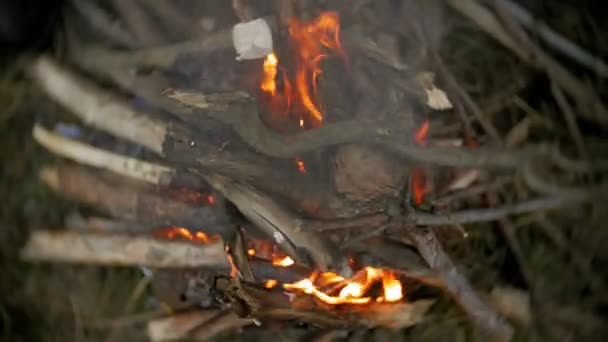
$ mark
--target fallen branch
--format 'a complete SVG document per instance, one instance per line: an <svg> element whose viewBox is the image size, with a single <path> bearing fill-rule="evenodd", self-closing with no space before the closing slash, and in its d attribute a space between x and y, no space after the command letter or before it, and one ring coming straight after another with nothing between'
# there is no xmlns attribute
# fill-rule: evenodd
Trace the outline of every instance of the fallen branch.
<svg viewBox="0 0 608 342"><path fill-rule="evenodd" d="M28 261L63 262L115 266L144 266L158 268L188 268L207 267L224 269L229 268L226 257L222 240L208 244L203 245L186 242L159 240L146 236L134 236L110 234L98 234L89 232L61 231L56 232L52 231L37 230L32 233L21 253L22 257Z"/></svg>
<svg viewBox="0 0 608 342"><path fill-rule="evenodd" d="M513 327L494 311L492 307L483 302L475 292L465 277L461 275L449 257L443 249L434 232L428 228L415 228L407 230L408 234L415 244L420 253L433 270L437 271L442 279L446 289L469 315L477 327L497 341L510 341L514 332Z"/></svg>

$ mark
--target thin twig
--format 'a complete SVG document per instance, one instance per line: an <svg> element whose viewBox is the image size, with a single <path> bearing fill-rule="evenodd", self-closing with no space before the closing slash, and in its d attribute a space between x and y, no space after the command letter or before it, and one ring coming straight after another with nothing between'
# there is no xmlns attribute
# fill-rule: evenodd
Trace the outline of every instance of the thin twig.
<svg viewBox="0 0 608 342"><path fill-rule="evenodd" d="M436 53L433 54L435 63L440 71L443 77L449 86L457 95L471 112L487 134L490 136L495 144L500 145L502 139L501 138L499 133L494 126L484 115L479 107L471 97L459 84L456 78L443 62L442 58ZM473 136L468 137L473 139Z"/></svg>
<svg viewBox="0 0 608 342"><path fill-rule="evenodd" d="M575 99L580 109L580 115L588 120L596 122L604 126L608 125L608 111L594 90L589 87L554 59L535 46L530 52L515 40L511 36L501 24L494 14L475 0L447 0L448 4L454 9L478 24L480 28L492 36L526 62L543 70L570 95Z"/></svg>
<svg viewBox="0 0 608 342"><path fill-rule="evenodd" d="M551 89L552 93L566 121L567 126L571 136L576 145L580 157L584 159L588 159L588 154L584 144L582 134L580 130L579 126L576 120L576 115L573 110L565 96L559 87L555 83L551 83Z"/></svg>
<svg viewBox="0 0 608 342"><path fill-rule="evenodd" d="M433 230L426 228L414 228L408 230L408 234L414 242L419 251L422 256L433 270L437 271L442 279L446 289L469 315L477 326L484 332L496 340L503 341L509 341L514 333L513 327L492 308L481 300L464 276L457 270L455 265L443 249Z"/></svg>
<svg viewBox="0 0 608 342"><path fill-rule="evenodd" d="M584 193L574 193L570 195L565 194L563 195L543 197L518 203L505 205L498 207L486 209L473 209L460 211L449 214L431 214L420 212L416 212L416 225L434 225L461 224L494 221L512 215L542 210L552 210L572 205L576 203L581 203L590 200L593 196Z"/></svg>
<svg viewBox="0 0 608 342"><path fill-rule="evenodd" d="M493 0L505 10L509 12L518 21L525 27L536 34L546 42L550 46L554 48L561 53L598 74L603 77L608 77L608 65L598 58L585 51L579 46L553 30L547 25L530 14L525 8L514 2L509 0Z"/></svg>
<svg viewBox="0 0 608 342"><path fill-rule="evenodd" d="M78 13L78 14L86 19L88 24L99 34L107 39L112 43L117 44L123 47L134 47L135 42L132 35L128 32L124 26L112 19L110 15L92 1L84 1L72 0L70 3Z"/></svg>

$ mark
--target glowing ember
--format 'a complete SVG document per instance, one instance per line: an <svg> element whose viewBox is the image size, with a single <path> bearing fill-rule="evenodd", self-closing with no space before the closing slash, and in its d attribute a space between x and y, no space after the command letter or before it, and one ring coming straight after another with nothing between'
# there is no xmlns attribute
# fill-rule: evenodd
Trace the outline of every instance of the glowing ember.
<svg viewBox="0 0 608 342"><path fill-rule="evenodd" d="M251 248L250 247L247 251L247 254L250 256L255 256L256 254L256 253L255 249Z"/></svg>
<svg viewBox="0 0 608 342"><path fill-rule="evenodd" d="M428 191L429 185L428 187L428 182L425 171L418 167L414 167L411 171L412 181L412 190L414 202L416 205L420 205L423 201L425 196Z"/></svg>
<svg viewBox="0 0 608 342"><path fill-rule="evenodd" d="M230 276L230 277L235 278L239 276L240 274L240 272L238 270L230 253L230 249L227 245L225 248L226 254L227 259L231 267Z"/></svg>
<svg viewBox="0 0 608 342"><path fill-rule="evenodd" d="M264 75L260 88L264 91L269 93L274 96L276 93L276 81L275 81L277 73L278 59L274 53L271 53L267 55L263 65Z"/></svg>
<svg viewBox="0 0 608 342"><path fill-rule="evenodd" d="M298 159L295 161L297 162L298 170L302 173L306 173L306 169L303 161Z"/></svg>
<svg viewBox="0 0 608 342"><path fill-rule="evenodd" d="M269 279L271 280L267 280L264 285L265 288L270 289L276 287L278 283L278 281L273 279Z"/></svg>
<svg viewBox="0 0 608 342"><path fill-rule="evenodd" d="M277 257L273 256L273 259L272 264L275 266L284 267L288 267L294 264L295 263L293 259L288 256L282 257Z"/></svg>
<svg viewBox="0 0 608 342"><path fill-rule="evenodd" d="M288 24L292 47L296 59L295 63L296 67L293 89L287 77L284 77L284 95L288 112L292 104L298 105L297 111L308 112L317 123L322 123L323 115L318 104L316 91L318 78L322 71L320 65L322 59L328 56L327 50L337 54L347 63L346 57L339 40L339 18L337 13L331 12L325 12L311 22L302 22L294 18L290 19ZM277 95L276 79L279 61L275 53L271 53L266 56L263 66L264 73L260 87L265 92L273 97ZM300 118L300 127L304 127L304 122Z"/></svg>
<svg viewBox="0 0 608 342"><path fill-rule="evenodd" d="M364 292L365 289L364 289L363 285L356 283L348 283L340 292L339 297L354 297L354 298L363 296Z"/></svg>
<svg viewBox="0 0 608 342"><path fill-rule="evenodd" d="M170 239L177 239L179 238L188 240L199 243L207 244L215 242L219 240L219 236L216 235L210 236L202 232L195 232L193 233L189 230L185 228L181 227L170 227L157 230L154 234L156 237Z"/></svg>
<svg viewBox="0 0 608 342"><path fill-rule="evenodd" d="M429 123L428 119L426 120L425 120L421 127L415 132L415 142L418 144L423 146L426 145L426 139L429 128Z"/></svg>
<svg viewBox="0 0 608 342"><path fill-rule="evenodd" d="M365 295L374 284L381 282L383 290L383 295L375 299L376 301L395 302L403 299L403 291L401 282L397 279L394 272L371 267L366 267L356 273L352 278L347 280L330 272L320 274L314 273L309 278L290 284L283 284L283 288L294 291L300 291L314 296L323 302L329 304L366 304L372 301L372 297ZM344 285L339 292L337 296L321 289L331 283L340 283Z"/></svg>
<svg viewBox="0 0 608 342"><path fill-rule="evenodd" d="M383 279L384 299L387 302L395 302L401 300L403 297L402 287L401 283L395 276L393 272L388 272Z"/></svg>
<svg viewBox="0 0 608 342"><path fill-rule="evenodd" d="M424 197L429 189L428 182L425 171L418 167L414 167L411 172L412 180L412 184L413 200L416 205L420 205L423 201ZM414 139L415 143L424 146L428 143L426 140L429 128L429 122L427 118L422 125L415 133Z"/></svg>
<svg viewBox="0 0 608 342"><path fill-rule="evenodd" d="M213 195L208 195L207 198L207 200L210 205L214 205L215 203L215 199Z"/></svg>

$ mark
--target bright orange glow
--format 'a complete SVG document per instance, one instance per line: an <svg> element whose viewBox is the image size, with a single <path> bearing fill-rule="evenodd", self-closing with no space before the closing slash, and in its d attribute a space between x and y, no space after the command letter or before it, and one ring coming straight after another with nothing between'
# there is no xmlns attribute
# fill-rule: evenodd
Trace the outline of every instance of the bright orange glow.
<svg viewBox="0 0 608 342"><path fill-rule="evenodd" d="M428 181L424 170L418 167L414 167L411 171L412 181L412 192L415 205L420 205L423 201L425 196L429 189Z"/></svg>
<svg viewBox="0 0 608 342"><path fill-rule="evenodd" d="M416 205L420 205L423 201L425 195L428 193L429 189L428 180L425 171L421 168L415 167L411 169L413 201ZM414 138L415 143L424 147L427 143L427 136L429 129L429 121L428 119L423 122L420 128L416 130Z"/></svg>
<svg viewBox="0 0 608 342"><path fill-rule="evenodd" d="M295 18L289 19L288 26L289 35L295 61L295 76L290 83L286 73L283 69L284 91L283 99L286 103L288 112L292 105L297 106L296 111L308 113L318 125L323 121L323 114L318 103L317 94L317 81L322 72L320 62L328 56L328 51L338 55L347 63L346 55L341 46L339 38L339 18L336 12L324 12L310 22L303 22ZM271 53L266 56L263 66L264 73L260 87L265 92L273 97L271 101L276 100L277 90L276 80L279 60L275 53ZM303 120L300 120L300 126L303 127Z"/></svg>
<svg viewBox="0 0 608 342"><path fill-rule="evenodd" d="M354 298L360 297L364 295L365 289L361 284L353 282L348 284L340 291L339 296L340 297L356 297Z"/></svg>
<svg viewBox="0 0 608 342"><path fill-rule="evenodd" d="M421 127L415 132L415 142L418 144L423 146L426 145L426 139L429 128L429 123L428 119L426 120L425 120Z"/></svg>
<svg viewBox="0 0 608 342"><path fill-rule="evenodd" d="M234 261L230 253L230 249L227 245L225 248L226 254L227 259L231 267L230 276L230 277L235 278L237 278L239 275L240 274L237 267L234 262Z"/></svg>
<svg viewBox="0 0 608 342"><path fill-rule="evenodd" d="M179 238L188 240L199 243L207 244L215 242L219 240L219 235L208 235L203 232L198 231L193 233L189 230L185 228L181 227L170 227L168 228L164 228L157 230L154 234L156 237L170 239L179 239Z"/></svg>
<svg viewBox="0 0 608 342"><path fill-rule="evenodd" d="M250 247L247 251L247 254L250 256L255 256L256 252L255 249L251 248Z"/></svg>
<svg viewBox="0 0 608 342"><path fill-rule="evenodd" d="M308 278L291 284L283 284L283 288L294 291L300 291L314 296L323 302L329 304L366 304L374 300L373 298L366 294L374 284L381 282L383 290L382 296L375 298L377 302L397 302L403 298L403 291L401 282L397 279L394 272L372 267L366 267L359 271L350 279L345 279L330 272L320 273L322 274L314 273ZM336 296L331 290L323 290L321 289L335 283L343 285Z"/></svg>
<svg viewBox="0 0 608 342"><path fill-rule="evenodd" d="M293 259L288 256L282 257L275 257L273 254L273 259L272 264L275 266L284 267L288 267L294 264L295 263Z"/></svg>
<svg viewBox="0 0 608 342"><path fill-rule="evenodd" d="M371 301L370 297L358 298L344 298L336 297L328 295L317 289L311 280L307 279L304 279L300 281L292 284L283 284L284 289L291 289L300 290L305 293L313 295L323 302L329 304L347 304L345 303L354 304L365 304Z"/></svg>
<svg viewBox="0 0 608 342"><path fill-rule="evenodd" d="M299 126L303 128L304 126L304 121L305 120L301 119L299 121Z"/></svg>
<svg viewBox="0 0 608 342"><path fill-rule="evenodd" d="M295 161L297 162L298 170L302 173L306 173L306 169L303 161L298 159Z"/></svg>
<svg viewBox="0 0 608 342"><path fill-rule="evenodd" d="M264 285L265 288L270 289L276 287L278 283L277 280L271 279L269 280L267 280Z"/></svg>
<svg viewBox="0 0 608 342"><path fill-rule="evenodd" d="M278 59L274 52L267 55L263 65L264 74L262 82L260 87L264 91L269 93L273 96L276 95L276 81L275 81L277 73Z"/></svg>
<svg viewBox="0 0 608 342"><path fill-rule="evenodd" d="M401 283L395 276L394 272L388 272L383 279L384 299L387 302L395 302L401 300L403 297L403 292Z"/></svg>

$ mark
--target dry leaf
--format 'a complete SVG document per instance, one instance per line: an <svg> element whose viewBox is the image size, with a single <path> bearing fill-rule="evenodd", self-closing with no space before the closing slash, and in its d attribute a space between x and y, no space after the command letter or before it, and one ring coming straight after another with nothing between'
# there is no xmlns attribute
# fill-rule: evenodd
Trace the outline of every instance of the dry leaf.
<svg viewBox="0 0 608 342"><path fill-rule="evenodd" d="M431 72L421 72L416 76L416 80L421 88L423 89L426 94L427 100L426 102L428 106L432 108L432 109L441 110L451 109L453 106L449 100L445 92L435 86L434 81L435 75Z"/></svg>

